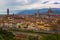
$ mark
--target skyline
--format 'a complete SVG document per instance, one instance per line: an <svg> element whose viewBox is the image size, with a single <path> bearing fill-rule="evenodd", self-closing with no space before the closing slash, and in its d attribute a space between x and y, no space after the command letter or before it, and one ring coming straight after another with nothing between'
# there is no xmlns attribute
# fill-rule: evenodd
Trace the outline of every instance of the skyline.
<svg viewBox="0 0 60 40"><path fill-rule="evenodd" d="M9 8L11 12L12 11L14 12L11 13L15 12L12 10L26 10L34 9L38 9L49 8L49 7L54 8L60 8L60 0L12 0L14 1L10 0L0 0L0 14L4 13L3 14L5 13L6 15L6 9Z"/></svg>

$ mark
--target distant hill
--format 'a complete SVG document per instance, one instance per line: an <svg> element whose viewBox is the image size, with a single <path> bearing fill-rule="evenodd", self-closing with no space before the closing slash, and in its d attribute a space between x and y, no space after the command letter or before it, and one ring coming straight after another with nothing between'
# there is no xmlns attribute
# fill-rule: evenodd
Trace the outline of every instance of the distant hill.
<svg viewBox="0 0 60 40"><path fill-rule="evenodd" d="M30 10L15 10L16 12L16 14L32 14L36 13L37 9L32 9ZM51 8L54 14L60 14L60 8ZM48 10L48 8L43 8L45 9L39 9L40 13L43 14L47 12Z"/></svg>

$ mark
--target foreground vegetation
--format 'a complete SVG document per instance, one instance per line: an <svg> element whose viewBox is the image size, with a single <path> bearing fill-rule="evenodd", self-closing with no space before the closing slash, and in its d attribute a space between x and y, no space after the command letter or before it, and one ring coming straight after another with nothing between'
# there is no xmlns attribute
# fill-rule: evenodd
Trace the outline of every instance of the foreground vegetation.
<svg viewBox="0 0 60 40"><path fill-rule="evenodd" d="M25 31L27 30L23 31L24 30L20 31L22 30L19 31L21 32L25 33L24 32L30 33L34 33L38 34L37 33L41 35L39 36L40 35L36 36L31 35L33 36L29 35L23 35L23 36L22 40L60 40L60 34L56 34L46 33L41 32L43 33L39 32L31 31ZM16 39L12 32L0 29L0 40L16 40Z"/></svg>
<svg viewBox="0 0 60 40"><path fill-rule="evenodd" d="M39 34L38 36L34 36L32 35L31 37L31 35L27 37L24 37L23 40L60 40L60 34L54 33L50 33L42 32L38 32L30 30L14 30L18 32L28 33ZM40 35L40 36L39 37L39 35Z"/></svg>
<svg viewBox="0 0 60 40"><path fill-rule="evenodd" d="M42 36L40 40L60 40L60 34L52 34L48 35Z"/></svg>
<svg viewBox="0 0 60 40"><path fill-rule="evenodd" d="M0 29L0 40L15 40L15 38L13 34L11 33L13 32L9 32L5 30Z"/></svg>
<svg viewBox="0 0 60 40"><path fill-rule="evenodd" d="M26 36L28 35L25 36L21 39L21 38L17 40L59 40L60 40L60 35L55 34L53 35L49 35L37 36L30 36L32 35Z"/></svg>

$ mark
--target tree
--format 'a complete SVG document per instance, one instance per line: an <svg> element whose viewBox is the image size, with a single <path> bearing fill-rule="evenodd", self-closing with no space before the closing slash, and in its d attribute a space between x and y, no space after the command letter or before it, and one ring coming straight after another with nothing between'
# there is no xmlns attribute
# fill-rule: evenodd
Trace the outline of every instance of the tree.
<svg viewBox="0 0 60 40"><path fill-rule="evenodd" d="M60 40L60 35L56 34L48 34L50 35L45 35L41 37L41 40ZM58 37L57 38L57 36L58 36Z"/></svg>
<svg viewBox="0 0 60 40"><path fill-rule="evenodd" d="M3 40L15 40L15 37L12 32L9 32L5 30L1 30L0 28L0 39Z"/></svg>

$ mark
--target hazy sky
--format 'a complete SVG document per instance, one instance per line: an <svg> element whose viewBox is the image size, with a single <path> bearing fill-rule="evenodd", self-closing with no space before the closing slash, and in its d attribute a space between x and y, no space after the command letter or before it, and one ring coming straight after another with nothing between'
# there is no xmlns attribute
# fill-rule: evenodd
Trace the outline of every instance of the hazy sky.
<svg viewBox="0 0 60 40"><path fill-rule="evenodd" d="M60 0L0 0L0 14L3 13L5 13L7 8L9 8L11 10L21 10L32 9L45 8L50 8L48 7L55 8L60 8Z"/></svg>

